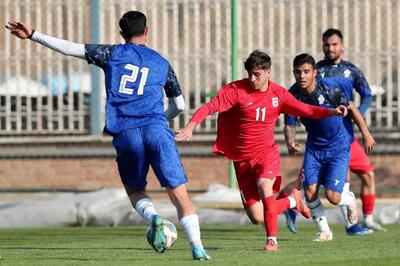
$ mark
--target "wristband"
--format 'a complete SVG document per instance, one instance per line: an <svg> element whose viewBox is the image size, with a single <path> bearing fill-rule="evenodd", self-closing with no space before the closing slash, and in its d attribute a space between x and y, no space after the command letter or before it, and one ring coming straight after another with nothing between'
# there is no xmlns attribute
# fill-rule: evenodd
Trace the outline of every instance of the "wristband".
<svg viewBox="0 0 400 266"><path fill-rule="evenodd" d="M31 34L28 36L28 39L32 39L33 33L34 35L35 30L32 30Z"/></svg>

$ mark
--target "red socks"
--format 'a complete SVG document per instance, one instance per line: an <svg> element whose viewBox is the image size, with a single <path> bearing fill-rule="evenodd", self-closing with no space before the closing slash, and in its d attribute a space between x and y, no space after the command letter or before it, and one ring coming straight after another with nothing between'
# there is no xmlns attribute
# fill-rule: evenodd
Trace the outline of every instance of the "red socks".
<svg viewBox="0 0 400 266"><path fill-rule="evenodd" d="M370 215L373 213L374 209L375 202L376 196L375 194L365 195L366 194L361 194L360 197L362 202L362 206L363 214L366 215Z"/></svg>
<svg viewBox="0 0 400 266"><path fill-rule="evenodd" d="M262 201L264 209L264 224L267 236L268 237L277 237L278 225L278 223L277 202L273 196L272 196L262 199Z"/></svg>

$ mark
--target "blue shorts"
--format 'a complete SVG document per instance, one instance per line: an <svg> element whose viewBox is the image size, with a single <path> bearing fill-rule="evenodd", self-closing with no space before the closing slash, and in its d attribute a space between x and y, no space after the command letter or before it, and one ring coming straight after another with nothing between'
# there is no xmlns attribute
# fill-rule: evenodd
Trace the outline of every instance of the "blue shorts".
<svg viewBox="0 0 400 266"><path fill-rule="evenodd" d="M316 184L324 185L325 189L341 193L346 179L350 156L350 147L337 150L319 150L307 147L305 153L303 166L304 186Z"/></svg>
<svg viewBox="0 0 400 266"><path fill-rule="evenodd" d="M116 159L120 176L123 184L138 190L142 190L146 187L147 183L146 179L150 164L161 186L173 188L178 187L179 185L187 183L187 178L181 162L173 132L165 125L149 125L147 126L130 129L123 131L113 136L113 144L117 153Z"/></svg>

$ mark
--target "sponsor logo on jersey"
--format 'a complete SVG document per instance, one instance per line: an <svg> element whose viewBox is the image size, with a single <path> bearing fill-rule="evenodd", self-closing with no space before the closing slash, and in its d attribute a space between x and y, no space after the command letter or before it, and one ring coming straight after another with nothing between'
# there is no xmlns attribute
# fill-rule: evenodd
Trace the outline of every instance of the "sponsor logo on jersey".
<svg viewBox="0 0 400 266"><path fill-rule="evenodd" d="M349 78L352 72L348 69L347 69L343 72L344 76L344 77Z"/></svg>
<svg viewBox="0 0 400 266"><path fill-rule="evenodd" d="M279 105L279 99L277 97L273 97L272 100L272 106L274 107L278 107Z"/></svg>

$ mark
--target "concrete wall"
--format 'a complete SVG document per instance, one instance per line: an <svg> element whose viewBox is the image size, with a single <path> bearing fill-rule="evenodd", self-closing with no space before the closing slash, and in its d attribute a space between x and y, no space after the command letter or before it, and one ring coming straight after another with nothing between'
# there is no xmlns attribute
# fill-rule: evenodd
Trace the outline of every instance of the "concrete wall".
<svg viewBox="0 0 400 266"><path fill-rule="evenodd" d="M0 159L0 190L6 191L11 190L32 190L61 189L84 190L91 190L103 188L117 188L122 186L119 177L115 161L113 157L99 158L92 158L6 158ZM208 185L214 183L228 184L229 169L227 161L222 158L216 157L198 157L184 156L182 160L189 178L188 188L195 191L207 189ZM385 196L400 195L400 163L398 163L398 155L376 155L370 157L376 170L376 176L377 188L379 193L384 192ZM286 156L282 156L281 165L281 171L284 183L287 183L295 178L302 160L301 156L292 157ZM154 174L150 172L148 180L149 180L149 190L159 190L160 188ZM357 178L353 178L353 190L358 193L359 181Z"/></svg>

